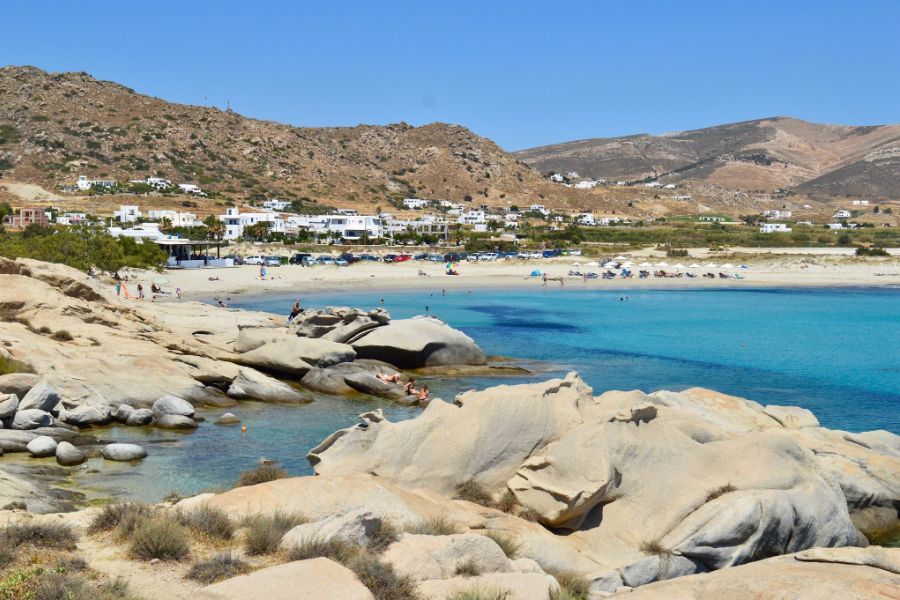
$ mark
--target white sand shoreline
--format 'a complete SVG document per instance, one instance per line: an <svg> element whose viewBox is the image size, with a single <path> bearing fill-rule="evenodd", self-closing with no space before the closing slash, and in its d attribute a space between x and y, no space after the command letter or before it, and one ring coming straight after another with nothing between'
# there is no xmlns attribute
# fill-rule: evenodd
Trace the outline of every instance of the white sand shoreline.
<svg viewBox="0 0 900 600"><path fill-rule="evenodd" d="M168 270L162 274L145 271L132 271L133 278L142 283L148 296L150 284L155 280L165 280L162 288L170 293L180 287L184 299L210 300L217 298L243 298L273 295L307 295L347 292L387 293L414 290L452 291L486 289L539 289L544 287L540 277L529 277L534 268L546 272L550 279L546 285L553 288L622 291L648 289L674 290L685 289L797 288L860 287L900 288L900 257L869 259L831 255L788 255L744 258L744 263L747 269L686 269L699 275L706 272L740 273L743 279L666 278L589 280L567 274L580 262L582 271L603 272L602 267L584 267L586 262L573 258L527 261L516 260L460 264L460 276L446 276L443 263L412 261L396 264L377 262L363 262L344 267L319 265L311 267L289 265L269 268L267 280L259 279L259 268L254 266L210 269ZM660 259L649 259L654 263L665 260L671 265L677 264L679 259ZM630 259L636 264L643 262L637 255ZM680 262L687 264L695 262L692 257ZM695 260L702 264L709 262L708 258ZM172 296L160 296L161 301L169 300ZM660 267L648 267L651 272ZM420 270L428 275L419 275Z"/></svg>

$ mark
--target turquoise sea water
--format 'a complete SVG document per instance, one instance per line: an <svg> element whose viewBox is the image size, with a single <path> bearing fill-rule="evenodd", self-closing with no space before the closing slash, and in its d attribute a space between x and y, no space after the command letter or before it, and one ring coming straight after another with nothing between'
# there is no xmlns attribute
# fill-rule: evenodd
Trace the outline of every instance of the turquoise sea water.
<svg viewBox="0 0 900 600"><path fill-rule="evenodd" d="M523 359L536 373L526 377L429 381L435 395L448 399L460 391L503 383L533 381L577 370L598 394L609 389L678 390L694 386L708 387L765 403L805 406L815 412L824 426L854 431L886 429L900 434L900 289L798 289L595 291L536 287L518 290L439 291L339 293L302 296L306 307L342 305L387 308L395 319L430 312L472 336L487 353ZM94 486L99 492L156 501L171 490L187 493L230 486L241 471L251 468L261 456L277 460L292 474L312 473L304 455L332 431L355 424L358 414L379 404L364 401L323 397L301 407L243 403L233 409L249 428L247 433L206 423L192 434L121 427L98 431L102 438L120 441L134 440L146 444L151 455L139 465L110 464L96 458L76 476L78 484ZM283 313L290 307L293 297L273 296L235 301L231 306ZM413 417L418 410L381 404L392 420ZM212 420L221 410L200 413Z"/></svg>

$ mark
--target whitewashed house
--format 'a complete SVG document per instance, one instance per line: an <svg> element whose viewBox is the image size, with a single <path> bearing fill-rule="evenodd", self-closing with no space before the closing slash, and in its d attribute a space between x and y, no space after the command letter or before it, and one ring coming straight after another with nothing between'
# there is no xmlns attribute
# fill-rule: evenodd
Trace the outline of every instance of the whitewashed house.
<svg viewBox="0 0 900 600"><path fill-rule="evenodd" d="M407 208L415 210L419 210L428 206L429 206L430 202L429 200L413 198L408 198L403 200L403 205Z"/></svg>
<svg viewBox="0 0 900 600"><path fill-rule="evenodd" d="M590 180L584 180L576 183L574 186L577 189L592 189L598 185L596 181Z"/></svg>
<svg viewBox="0 0 900 600"><path fill-rule="evenodd" d="M788 233L792 231L791 227L786 224L782 223L765 223L760 225L760 233L768 234L771 233Z"/></svg>
<svg viewBox="0 0 900 600"><path fill-rule="evenodd" d="M677 188L677 185L673 183L663 185L664 189L670 190L673 190Z"/></svg>
<svg viewBox="0 0 900 600"><path fill-rule="evenodd" d="M248 226L256 224L263 221L267 221L271 223L270 232L275 233L284 233L285 229L285 221L272 212L250 213L241 213L238 208L235 207L226 209L226 214L218 216L219 220L223 221L225 225L225 230L224 239L229 240L237 239L243 236L244 228Z"/></svg>
<svg viewBox="0 0 900 600"><path fill-rule="evenodd" d="M564 178L565 179L563 175L558 173L555 173L550 176L550 180L554 182L560 183L564 182Z"/></svg>
<svg viewBox="0 0 900 600"><path fill-rule="evenodd" d="M58 214L55 220L56 223L62 225L71 225L81 223L87 221L87 214L83 212L65 212L67 213Z"/></svg>
<svg viewBox="0 0 900 600"><path fill-rule="evenodd" d="M857 206L868 206L870 201L866 200L854 200L853 202L852 200L852 205Z"/></svg>
<svg viewBox="0 0 900 600"><path fill-rule="evenodd" d="M133 223L142 218L142 213L137 205L120 205L119 210L114 212L114 215L119 222L128 223Z"/></svg>
<svg viewBox="0 0 900 600"><path fill-rule="evenodd" d="M203 193L200 187L194 184L180 183L182 184L178 184L178 188L184 193L189 194L194 194L198 195Z"/></svg>
<svg viewBox="0 0 900 600"><path fill-rule="evenodd" d="M765 218L780 219L786 219L792 217L792 211L788 210L765 210L762 214Z"/></svg>
<svg viewBox="0 0 900 600"><path fill-rule="evenodd" d="M536 212L546 216L550 214L550 211L542 204L533 204L529 206L529 212Z"/></svg>
<svg viewBox="0 0 900 600"><path fill-rule="evenodd" d="M479 209L477 210L473 209L461 214L457 219L458 224L471 225L486 224L486 215L484 211Z"/></svg>
<svg viewBox="0 0 900 600"><path fill-rule="evenodd" d="M291 206L291 202L286 200L274 199L270 199L263 202L262 205L263 208L274 211L283 211Z"/></svg>
<svg viewBox="0 0 900 600"><path fill-rule="evenodd" d="M843 209L838 209L833 216L833 218L838 219L847 218L851 218L852 215L850 211Z"/></svg>
<svg viewBox="0 0 900 600"><path fill-rule="evenodd" d="M146 214L150 220L161 221L166 218L175 227L194 227L202 225L202 222L198 220L195 213L185 212L181 212L173 210L151 210Z"/></svg>
<svg viewBox="0 0 900 600"><path fill-rule="evenodd" d="M586 213L581 213L576 216L576 220L579 224L587 226L593 226L598 225L594 217L593 213L588 212Z"/></svg>
<svg viewBox="0 0 900 600"><path fill-rule="evenodd" d="M78 190L83 191L89 190L93 187L114 188L118 183L114 180L93 180L89 179L84 175L80 175L76 181L76 186Z"/></svg>

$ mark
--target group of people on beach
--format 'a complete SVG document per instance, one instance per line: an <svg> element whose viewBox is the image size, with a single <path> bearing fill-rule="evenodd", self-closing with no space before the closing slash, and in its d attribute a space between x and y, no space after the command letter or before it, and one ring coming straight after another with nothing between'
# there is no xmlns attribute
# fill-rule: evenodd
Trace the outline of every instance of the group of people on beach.
<svg viewBox="0 0 900 600"><path fill-rule="evenodd" d="M414 396L421 401L426 401L430 399L430 392L427 384L423 385L421 389L416 389L415 384L415 380L412 376L404 385L402 379L399 373L387 374L378 372L375 377L384 382L399 385L403 385L404 392L409 396Z"/></svg>
<svg viewBox="0 0 900 600"><path fill-rule="evenodd" d="M127 284L129 275L121 276L116 272L113 276L115 282L114 287L117 298L123 295L127 299L132 299ZM151 301L155 301L157 296L173 294L164 290L154 282L151 285ZM143 283L138 283L136 287L137 295L135 299L142 300L146 298ZM175 295L178 299L182 299L182 289L179 287L175 289Z"/></svg>

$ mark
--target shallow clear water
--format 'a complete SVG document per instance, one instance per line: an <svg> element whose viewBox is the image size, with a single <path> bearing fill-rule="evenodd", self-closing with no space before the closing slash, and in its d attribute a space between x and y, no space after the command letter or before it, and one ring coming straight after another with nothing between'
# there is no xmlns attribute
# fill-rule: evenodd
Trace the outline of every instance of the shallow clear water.
<svg viewBox="0 0 900 600"><path fill-rule="evenodd" d="M538 287L524 290L452 290L442 297L440 289L389 294L376 292L303 295L304 307L339 305L368 307L385 306L396 319L431 312L471 335L487 353L531 360L538 373L524 378L487 378L429 381L436 396L450 398L459 391L502 383L538 380L576 369L597 393L610 389L677 390L699 385L766 403L797 405L813 410L824 426L854 431L884 429L900 433L900 289L706 290L589 291ZM98 432L105 439L142 441L151 455L139 465L112 464L96 459L76 475L76 484L93 486L98 493L156 500L172 490L185 493L231 486L240 472L252 467L261 456L279 461L292 474L309 474L306 452L334 430L355 424L358 414L377 405L369 402L323 397L302 407L243 403L231 410L242 418L249 431L205 423L196 431L188 434L121 427ZM293 298L273 296L233 302L232 306L284 313L289 308ZM413 417L417 410L382 405L391 420ZM211 420L224 411L201 412Z"/></svg>

